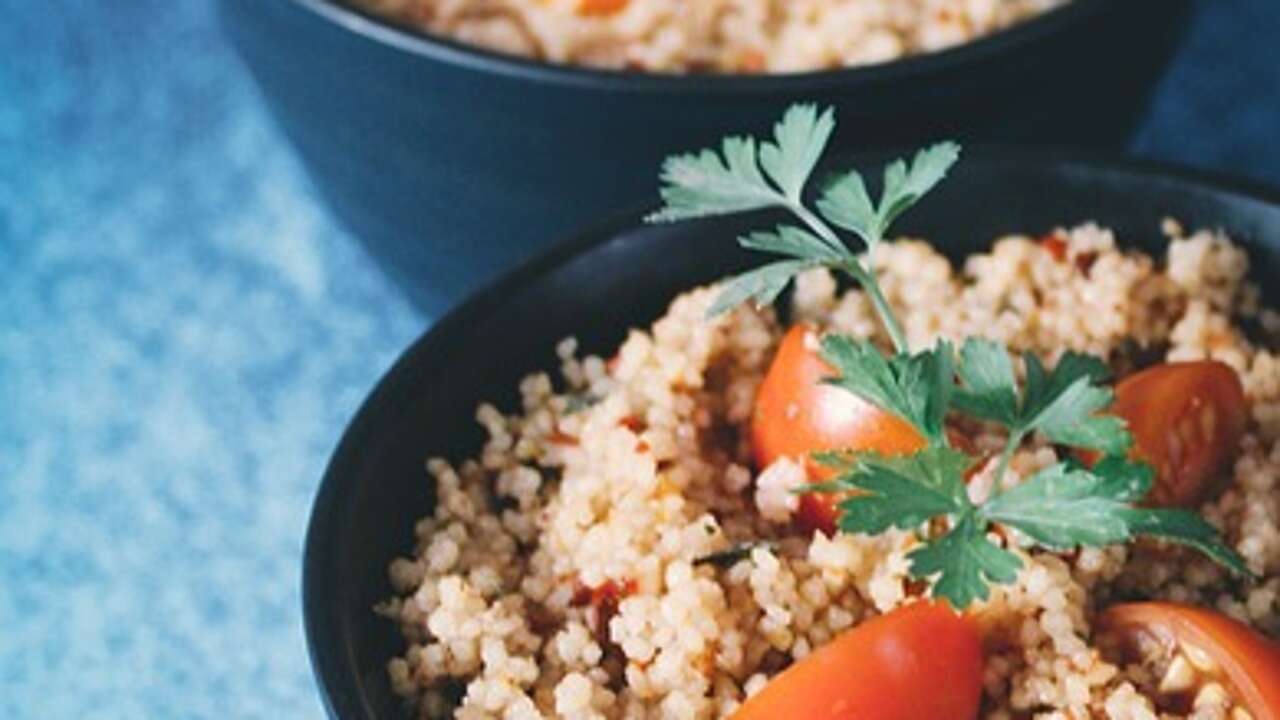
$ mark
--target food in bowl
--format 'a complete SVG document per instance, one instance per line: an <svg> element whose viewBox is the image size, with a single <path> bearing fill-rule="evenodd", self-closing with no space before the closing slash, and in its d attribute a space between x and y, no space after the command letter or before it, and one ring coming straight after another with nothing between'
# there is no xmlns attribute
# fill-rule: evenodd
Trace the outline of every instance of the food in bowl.
<svg viewBox="0 0 1280 720"><path fill-rule="evenodd" d="M786 73L875 64L955 46L1009 27L1062 4L1067 0L700 0L694 3L683 0L351 0L357 6L427 32L502 53L555 63L651 72Z"/></svg>
<svg viewBox="0 0 1280 720"><path fill-rule="evenodd" d="M1280 317L1260 307L1245 253L1220 233L1166 227L1170 245L1162 260L1124 249L1108 230L1087 224L1037 237L1008 236L956 267L923 241L886 242L890 223L942 179L957 150L943 144L888 169L878 202L853 172L826 186L813 210L802 192L835 124L829 115L802 108L789 112L769 144L734 138L716 153L677 157L665 167L664 220L782 205L805 223L750 234L742 244L785 258L726 282L681 294L649 329L634 330L610 358L579 357L571 339L560 346L560 383L538 373L523 381L521 411L506 416L487 404L477 413L490 438L477 457L455 464L433 458L436 511L418 524L416 552L390 566L397 594L380 609L401 624L409 649L389 664L392 685L425 717L902 718L1267 718L1280 711L1280 651L1274 642L1280 549L1274 485L1280 465L1280 367L1273 341ZM864 257L847 251L835 228L847 229L872 247ZM842 289L836 274L852 274L856 286ZM794 281L787 303L774 301Z"/></svg>

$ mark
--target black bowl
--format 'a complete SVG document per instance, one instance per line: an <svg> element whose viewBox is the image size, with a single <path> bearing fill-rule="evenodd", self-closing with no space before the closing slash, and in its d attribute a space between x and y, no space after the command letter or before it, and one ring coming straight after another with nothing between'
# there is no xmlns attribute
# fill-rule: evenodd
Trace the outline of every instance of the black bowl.
<svg viewBox="0 0 1280 720"><path fill-rule="evenodd" d="M834 141L848 149L907 144L951 134L965 139L1032 140L1057 144L1118 144L1129 135L1181 26L1188 0L1079 0L1012 29L954 49L873 67L785 76L663 76L615 73L548 65L500 56L392 27L328 0L222 0L225 24L325 199L417 305L434 316L490 275L586 222L652 192L660 159L673 151L700 148L731 132L763 133L789 102L805 100L837 106L842 125Z"/></svg>
<svg viewBox="0 0 1280 720"><path fill-rule="evenodd" d="M477 453L484 438L472 419L477 402L488 399L510 409L518 402L517 383L528 372L555 367L554 345L569 334L579 338L587 352L606 353L622 341L628 329L654 320L677 293L760 261L736 249L734 236L768 218L741 217L670 226L641 226L633 215L560 246L503 279L446 316L412 346L382 380L349 427L330 464L316 498L306 543L303 589L306 629L315 671L332 717L346 720L407 717L401 703L391 694L384 663L404 649L393 623L372 613L374 604L392 595L385 568L393 557L411 552L413 521L432 510L431 488L423 467L425 457L439 454L456 460ZM995 237L1011 231L1039 232L1092 219L1117 230L1120 240L1158 251L1164 243L1158 227L1165 215L1179 218L1189 227L1222 227L1250 249L1255 278L1280 278L1280 192L1146 164L1076 158L1066 155L992 149L969 152L952 176L901 221L902 232L931 239L955 258L988 246ZM1269 303L1280 301L1280 287L1266 282Z"/></svg>

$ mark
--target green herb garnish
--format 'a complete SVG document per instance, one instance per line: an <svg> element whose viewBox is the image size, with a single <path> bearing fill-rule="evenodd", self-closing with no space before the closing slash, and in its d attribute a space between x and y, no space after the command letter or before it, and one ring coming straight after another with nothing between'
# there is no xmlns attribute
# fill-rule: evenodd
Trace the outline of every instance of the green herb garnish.
<svg viewBox="0 0 1280 720"><path fill-rule="evenodd" d="M890 164L884 171L884 186L879 203L873 203L859 174L853 170L832 180L816 203L821 217L803 205L802 194L836 124L831 108L819 114L814 105L793 105L775 127L773 141L758 144L752 138L730 137L723 140L720 154L710 150L668 158L661 171L663 208L648 218L652 222L674 221L769 208L785 208L806 226L783 225L770 232L755 233L738 240L743 247L790 257L733 278L710 310L715 315L750 299L758 305L770 305L796 274L821 265L843 271L857 280L874 304L898 352L906 351L906 337L881 292L873 270L858 259L825 221L856 233L871 251L881 242L891 222L933 188L959 156L959 145L944 142L918 153L909 167L903 160Z"/></svg>
<svg viewBox="0 0 1280 720"><path fill-rule="evenodd" d="M959 609L989 597L991 583L1012 583L1023 561L1007 547L1013 540L993 540L988 534L996 527L1015 529L1017 541L1055 551L1123 543L1142 535L1193 547L1238 574L1251 572L1202 517L1188 510L1147 508L1137 505L1151 489L1155 473L1149 465L1125 460L1134 442L1122 418L1105 413L1113 401L1106 364L1091 356L1067 352L1049 371L1034 354L1024 354L1025 381L1019 384L1008 348L987 339L969 338L958 350L944 340L914 353L880 287L873 267L848 248L835 229L852 232L870 253L887 238L892 223L938 184L959 158L960 146L946 141L918 152L910 163L900 160L885 167L879 200L873 200L861 175L853 169L837 176L819 192L813 210L804 204L804 191L835 127L834 111L799 104L788 109L769 142L730 136L719 149L668 158L662 172L664 206L648 220L666 222L770 208L787 210L798 222L740 237L740 246L783 258L730 279L708 312L714 316L749 300L760 306L771 304L798 273L821 266L850 276L868 296L894 347L889 357L868 340L830 334L822 340L822 356L838 373L828 380L911 424L927 442L926 448L912 455L888 457L872 452L815 454L816 459L841 471L834 481L806 487L805 492L842 493L838 525L844 532L876 534L891 528L916 530L922 544L909 554L911 576L931 582L931 592ZM970 500L964 477L979 460L949 446L944 420L953 412L1005 427L1008 438L998 462L991 495L981 504ZM1000 491L1011 457L1026 439L1037 434L1054 443L1097 453L1102 459L1090 468L1072 459L1044 469L1005 492Z"/></svg>
<svg viewBox="0 0 1280 720"><path fill-rule="evenodd" d="M764 548L772 551L777 549L777 543L769 541L756 541L739 543L723 550L711 553L695 558L692 563L694 566L711 565L721 569L726 569L731 567L739 561L749 558L755 548Z"/></svg>
<svg viewBox="0 0 1280 720"><path fill-rule="evenodd" d="M577 413L598 403L600 399L591 393L586 391L567 394L565 402L564 415L572 415Z"/></svg>

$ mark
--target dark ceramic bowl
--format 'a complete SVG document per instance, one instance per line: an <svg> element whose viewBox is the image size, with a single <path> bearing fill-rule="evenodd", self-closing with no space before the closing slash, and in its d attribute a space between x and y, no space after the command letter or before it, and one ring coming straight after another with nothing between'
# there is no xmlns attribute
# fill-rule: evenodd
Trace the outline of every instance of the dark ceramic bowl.
<svg viewBox="0 0 1280 720"><path fill-rule="evenodd" d="M661 76L594 71L500 56L390 26L346 8L334 0L221 0L226 27L256 78L270 106L334 211L418 306L434 316L484 279L575 228L652 192L659 161L672 151L702 148L730 132L764 133L787 104L802 99L837 106L841 127L834 140L848 149L913 144L948 134L965 139L1037 141L1063 145L1114 145L1126 138L1178 33L1188 0L1080 0L999 34L946 51L872 67L785 76Z"/></svg>
<svg viewBox="0 0 1280 720"><path fill-rule="evenodd" d="M348 720L408 717L390 690L384 663L403 649L395 624L374 614L372 607L393 594L385 571L391 559L411 552L414 521L432 510L431 488L423 467L426 456L440 455L457 460L477 453L484 438L472 419L476 404L487 399L509 409L518 403L517 383L524 374L557 366L553 348L564 336L575 335L589 353L609 353L632 327L650 324L677 293L761 261L738 250L733 237L769 218L741 217L670 226L640 226L637 214L584 235L541 256L449 313L406 352L372 393L348 429L329 466L315 502L306 543L303 588L306 629L316 675L332 717ZM901 232L932 239L955 258L988 246L995 237L1014 230L1035 233L1092 219L1115 229L1121 239L1157 252L1163 247L1160 219L1172 215L1191 227L1222 227L1250 250L1255 278L1280 277L1280 193L1152 165L1077 159L1067 155L991 150L969 152L952 176L901 221ZM1267 282L1271 305L1280 303L1280 287Z"/></svg>

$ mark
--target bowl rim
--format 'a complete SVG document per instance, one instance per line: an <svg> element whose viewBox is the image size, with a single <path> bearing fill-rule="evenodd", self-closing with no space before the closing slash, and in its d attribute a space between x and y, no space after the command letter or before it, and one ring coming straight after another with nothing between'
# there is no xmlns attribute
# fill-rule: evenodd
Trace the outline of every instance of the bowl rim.
<svg viewBox="0 0 1280 720"><path fill-rule="evenodd" d="M612 70L548 62L496 52L401 25L337 0L274 0L291 4L366 40L419 57L486 74L578 88L680 95L730 94L784 92L816 92L838 86L845 88L907 82L950 68L1002 56L1022 47L1032 46L1068 28L1099 16L1113 4L1112 0L1072 0L1019 23L956 46L881 63L835 69L760 75L730 74L695 75Z"/></svg>
<svg viewBox="0 0 1280 720"><path fill-rule="evenodd" d="M635 227L652 206L650 202L600 221L552 246L484 285L480 290L464 298L421 332L382 375L350 419L329 459L313 497L304 538L300 592L305 640L315 682L328 717L350 720L339 712L355 705L361 713L356 718L372 718L355 687L354 676L344 672L347 658L320 646L326 630L333 630L324 616L333 603L320 600L329 586L321 584L332 567L325 554L336 539L325 534L340 514L339 495L352 468L358 466L365 443L384 414L397 412L413 400L402 387L422 371L418 365L439 366L453 359L439 349L466 328L472 317L497 310L514 287L521 286ZM967 149L967 153L991 163L1103 174L1198 189L1217 195L1280 209L1280 187L1253 178L1109 152L978 143ZM844 161L858 157L881 156L879 151L840 155Z"/></svg>

